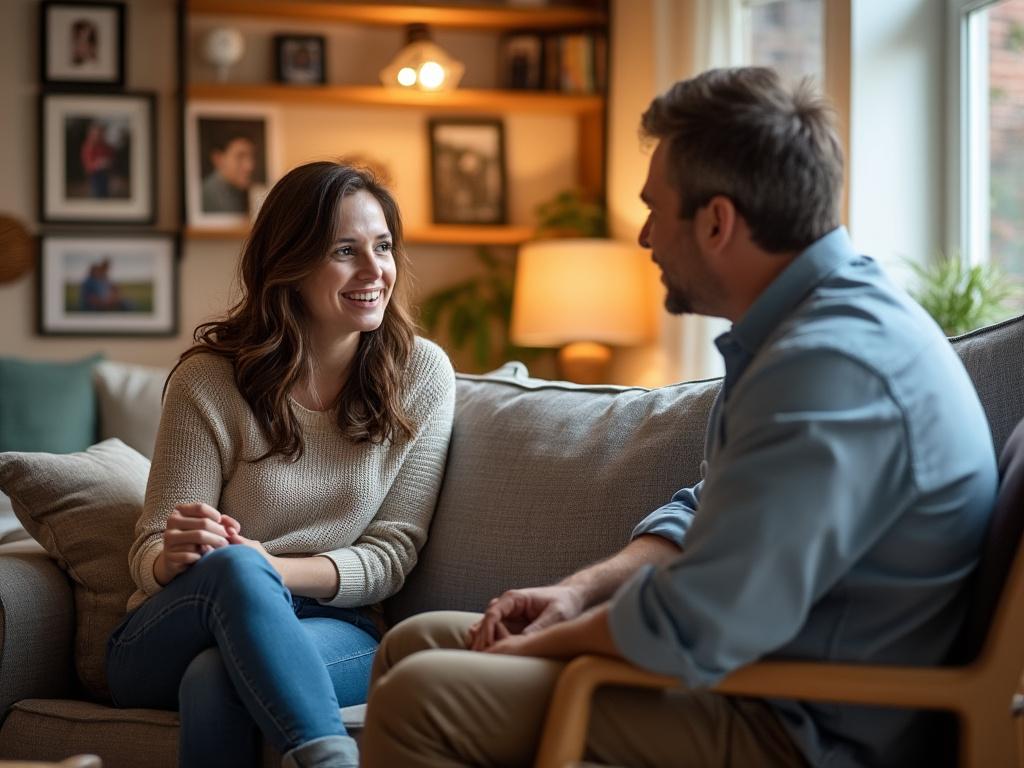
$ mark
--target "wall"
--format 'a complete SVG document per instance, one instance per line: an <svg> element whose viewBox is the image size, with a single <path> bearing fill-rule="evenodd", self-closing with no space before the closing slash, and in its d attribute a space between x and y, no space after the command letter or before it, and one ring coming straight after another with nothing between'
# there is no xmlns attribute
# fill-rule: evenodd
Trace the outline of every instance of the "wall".
<svg viewBox="0 0 1024 768"><path fill-rule="evenodd" d="M235 295L234 275L239 242L231 240L193 240L182 243L179 335L174 338L116 339L95 338L77 339L42 337L35 334L35 274L0 286L0 354L50 359L80 358L97 351L112 359L167 366L189 342L194 326L224 310ZM298 105L282 108L282 158L285 168L309 160L355 153L381 161L390 171L407 228L429 220L429 173L425 111L327 107ZM37 232L36 120L38 85L38 0L4 0L0 5L0 92L14 117L0 122L0 165L8 176L0 189L0 212L14 214ZM175 4L172 0L128 0L127 88L159 92L159 227L170 231L176 227L179 201L177 143ZM574 117L525 114L505 116L510 216L514 223L532 223L535 205L571 183L576 167ZM352 46L368 46L386 61L402 39L398 30L373 30L364 36L351 27L338 27L328 33L337 54L328 58L334 79L372 81L379 66L371 57L351 59ZM421 297L479 271L471 247L412 246L414 297ZM467 62L466 86L482 86L494 81L494 38L452 31L438 34L438 41ZM242 82L262 79L271 66L271 36L278 31L303 31L307 26L289 24L286 30L246 23L248 51L232 76ZM551 376L550 357L537 358L540 372ZM344 74L345 62L359 61L363 71ZM188 65L203 79L202 64L191 58ZM467 357L455 354L456 363L468 365ZM499 249L508 259L510 250Z"/></svg>

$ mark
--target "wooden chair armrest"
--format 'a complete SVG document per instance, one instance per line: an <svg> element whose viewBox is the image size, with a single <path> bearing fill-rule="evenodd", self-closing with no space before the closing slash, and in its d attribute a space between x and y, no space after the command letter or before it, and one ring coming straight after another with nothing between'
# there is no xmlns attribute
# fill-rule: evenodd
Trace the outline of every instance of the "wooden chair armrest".
<svg viewBox="0 0 1024 768"><path fill-rule="evenodd" d="M765 661L740 669L724 679L712 689L722 694L923 708L957 710L961 709L964 684L970 681L970 667L918 668L780 661ZM647 672L625 662L600 656L584 655L568 663L560 675L551 698L536 761L536 768L564 768L582 758L594 690L605 685L664 688L683 687L677 678Z"/></svg>

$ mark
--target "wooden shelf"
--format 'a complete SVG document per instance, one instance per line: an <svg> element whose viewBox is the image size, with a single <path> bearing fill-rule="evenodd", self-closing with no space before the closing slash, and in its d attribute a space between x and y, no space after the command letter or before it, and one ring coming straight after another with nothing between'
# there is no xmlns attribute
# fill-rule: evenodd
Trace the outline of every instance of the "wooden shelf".
<svg viewBox="0 0 1024 768"><path fill-rule="evenodd" d="M605 11L583 8L553 7L531 8L466 7L439 5L392 5L385 3L337 3L279 0L188 0L188 12L195 13L267 17L324 22L341 22L391 26L427 22L434 27L485 29L559 29L603 26L608 22Z"/></svg>
<svg viewBox="0 0 1024 768"><path fill-rule="evenodd" d="M406 233L406 242L412 244L465 245L518 245L532 238L535 230L529 226L509 225L503 226L451 225L429 225L424 227L409 229ZM191 240L243 240L250 231L245 228L223 229L211 229L185 228L184 237Z"/></svg>
<svg viewBox="0 0 1024 768"><path fill-rule="evenodd" d="M202 99L229 101L258 101L267 102L396 107L481 113L508 112L541 112L580 115L601 113L604 106L604 97L591 94L567 94L529 91L466 89L435 93L406 90L376 86L313 86L246 84L193 84L188 87L187 97L191 100Z"/></svg>

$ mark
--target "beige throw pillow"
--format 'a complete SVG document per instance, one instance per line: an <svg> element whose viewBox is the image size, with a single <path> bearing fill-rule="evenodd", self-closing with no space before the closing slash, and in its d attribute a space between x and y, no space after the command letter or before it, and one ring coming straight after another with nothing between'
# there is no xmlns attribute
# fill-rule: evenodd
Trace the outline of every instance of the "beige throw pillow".
<svg viewBox="0 0 1024 768"><path fill-rule="evenodd" d="M100 437L104 439L117 437L146 457L151 458L161 414L161 402L164 383L168 375L167 369L109 361L97 363L93 370L93 379L99 407L100 425Z"/></svg>
<svg viewBox="0 0 1024 768"><path fill-rule="evenodd" d="M105 646L111 631L124 616L127 600L135 588L128 569L128 552L134 538L134 527L142 509L150 461L117 439L109 439L78 453L62 454L7 452L0 454L0 490L9 495L19 521L73 579L76 611L75 664L80 681L95 695L106 699Z"/></svg>

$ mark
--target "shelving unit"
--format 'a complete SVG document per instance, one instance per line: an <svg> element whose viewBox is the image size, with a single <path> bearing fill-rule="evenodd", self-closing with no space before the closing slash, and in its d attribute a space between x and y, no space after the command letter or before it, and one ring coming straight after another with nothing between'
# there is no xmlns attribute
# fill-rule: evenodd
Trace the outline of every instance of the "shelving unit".
<svg viewBox="0 0 1024 768"><path fill-rule="evenodd" d="M561 7L517 8L405 5L376 2L348 3L309 2L282 0L188 0L187 7L190 13L247 16L325 22L398 26L414 23L427 23L435 27L478 29L561 29L583 27L604 27L607 23L607 14L601 10Z"/></svg>
<svg viewBox="0 0 1024 768"><path fill-rule="evenodd" d="M454 91L434 93L402 90L375 86L311 86L232 84L196 84L188 87L187 96L193 99L215 99L223 101L263 101L281 103L303 103L424 108L441 111L457 111L466 113L524 112L564 113L582 115L600 114L604 108L605 100L602 96L507 90L459 89Z"/></svg>
<svg viewBox="0 0 1024 768"><path fill-rule="evenodd" d="M533 236L533 227L511 225L503 226L447 225L430 225L425 227L409 229L405 233L405 242L415 244L486 245L498 245L515 246L527 241ZM212 230L187 228L183 234L187 239L198 240L242 240L248 233L248 229L234 229Z"/></svg>
<svg viewBox="0 0 1024 768"><path fill-rule="evenodd" d="M287 105L323 105L424 110L448 113L506 115L525 113L571 116L576 121L577 166L575 184L594 197L604 199L606 101L603 94L572 94L556 92L490 89L461 89L440 93L414 92L374 85L345 85L301 86L266 83L187 83L183 64L181 76L184 102L193 100L259 102ZM182 0L182 46L189 18L196 16L233 16L247 19L399 27L413 23L425 23L431 27L479 30L487 32L521 30L549 31L590 29L607 32L608 16L603 9L545 6L525 8L488 6L398 5L381 2L312 2L308 0ZM410 228L405 237L409 243L472 245L517 245L532 236L532 227L519 225L497 226L429 225ZM214 231L185 228L186 239L241 239L247 233L243 230Z"/></svg>

